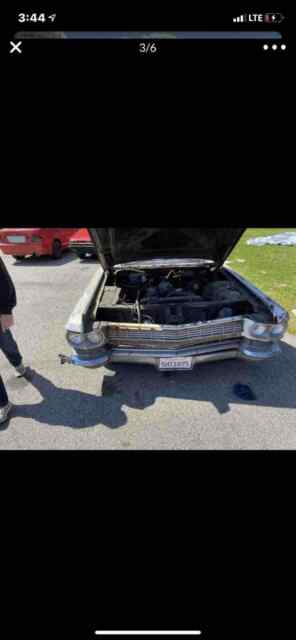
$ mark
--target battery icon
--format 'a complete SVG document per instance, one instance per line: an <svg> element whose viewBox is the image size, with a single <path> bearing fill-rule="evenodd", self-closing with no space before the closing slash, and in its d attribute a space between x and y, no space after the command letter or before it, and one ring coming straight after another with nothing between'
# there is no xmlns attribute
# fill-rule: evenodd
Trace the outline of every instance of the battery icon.
<svg viewBox="0 0 296 640"><path fill-rule="evenodd" d="M280 13L276 13L271 12L264 14L264 22L270 24L277 24L281 23L284 19L284 15Z"/></svg>

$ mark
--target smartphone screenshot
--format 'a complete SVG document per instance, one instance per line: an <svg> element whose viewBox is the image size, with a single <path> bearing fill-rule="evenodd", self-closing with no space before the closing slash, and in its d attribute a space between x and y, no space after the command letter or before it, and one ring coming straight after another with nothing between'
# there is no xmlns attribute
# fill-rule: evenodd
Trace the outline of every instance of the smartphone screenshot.
<svg viewBox="0 0 296 640"><path fill-rule="evenodd" d="M271 572L276 552L284 553L286 542L280 545L274 532L288 481L277 503L278 484L284 475L269 464L271 451L290 453L296 448L295 377L296 332L295 231L287 191L289 160L289 10L279 5L242 5L235 9L203 3L97 2L67 7L24 2L18 9L8 8L5 60L8 71L7 116L3 121L8 137L4 182L7 196L0 227L0 447L8 462L2 485L4 494L12 476L20 478L17 495L23 492L24 517L17 510L19 538L12 557L31 559L22 537L31 521L26 511L29 501L41 490L34 512L37 522L30 540L42 546L36 557L40 573L31 592L26 581L32 569L19 570L8 595L14 610L8 621L19 634L37 637L113 640L122 638L195 639L291 637L282 631L287 619ZM270 494L272 523L264 513ZM30 470L33 478L29 492L23 491ZM268 528L265 537L261 534L260 514ZM18 608L13 600L17 584L20 594ZM260 504L258 517L252 512L256 498ZM65 517L67 534L59 525Z"/></svg>

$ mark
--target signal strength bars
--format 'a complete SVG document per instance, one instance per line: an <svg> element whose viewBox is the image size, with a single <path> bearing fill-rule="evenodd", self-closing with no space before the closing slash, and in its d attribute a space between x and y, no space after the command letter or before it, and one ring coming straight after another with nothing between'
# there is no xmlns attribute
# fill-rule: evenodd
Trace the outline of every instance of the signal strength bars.
<svg viewBox="0 0 296 640"><path fill-rule="evenodd" d="M245 20L245 15L243 14L239 16L233 18L233 22L244 22Z"/></svg>

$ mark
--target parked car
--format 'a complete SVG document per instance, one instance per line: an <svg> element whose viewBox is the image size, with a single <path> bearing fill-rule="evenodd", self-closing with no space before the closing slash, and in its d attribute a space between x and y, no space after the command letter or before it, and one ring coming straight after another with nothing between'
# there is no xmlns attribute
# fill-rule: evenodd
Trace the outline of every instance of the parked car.
<svg viewBox="0 0 296 640"><path fill-rule="evenodd" d="M48 255L55 259L61 258L63 251L69 247L69 241L75 229L73 228L2 228L0 231L0 248L4 254L13 255L16 260L21 260L28 256L35 256Z"/></svg>
<svg viewBox="0 0 296 640"><path fill-rule="evenodd" d="M73 351L72 355L60 355L61 362L88 367L98 367L113 362L150 364L161 370L190 370L199 363L235 358L261 362L280 352L279 343L286 330L289 317L287 311L239 274L223 265L244 231L244 228L165 228L91 228L90 233L95 244L100 266L71 315L66 327L67 340Z"/></svg>
<svg viewBox="0 0 296 640"><path fill-rule="evenodd" d="M82 227L81 229L77 230L74 234L70 239L69 245L70 249L74 251L78 257L82 259L88 256L95 257L97 254L95 246L91 238L87 229Z"/></svg>

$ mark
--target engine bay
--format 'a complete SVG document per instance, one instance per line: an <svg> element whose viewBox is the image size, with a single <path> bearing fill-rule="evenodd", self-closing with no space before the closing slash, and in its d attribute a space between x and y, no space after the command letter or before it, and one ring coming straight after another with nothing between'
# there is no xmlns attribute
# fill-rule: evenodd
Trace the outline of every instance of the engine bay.
<svg viewBox="0 0 296 640"><path fill-rule="evenodd" d="M213 270L203 267L193 269L186 268L166 269L121 269L109 274L96 309L96 320L125 323L178 325L232 317L243 314L250 315L262 310L256 299L250 296L234 279L219 270Z"/></svg>

